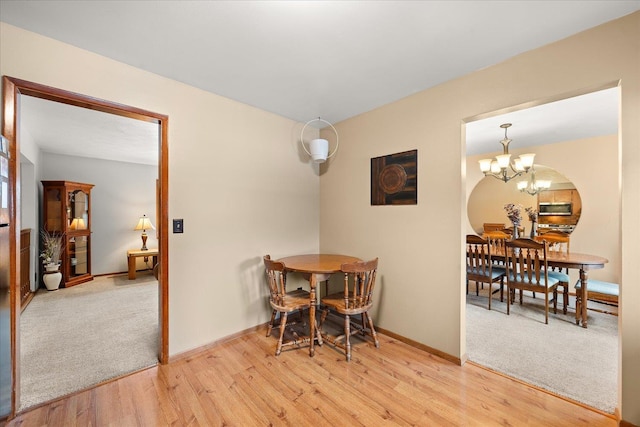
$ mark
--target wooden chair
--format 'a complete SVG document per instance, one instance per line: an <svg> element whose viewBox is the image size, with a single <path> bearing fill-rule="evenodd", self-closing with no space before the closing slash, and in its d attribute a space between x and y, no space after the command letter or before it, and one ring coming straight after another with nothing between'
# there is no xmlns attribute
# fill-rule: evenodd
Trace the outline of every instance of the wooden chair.
<svg viewBox="0 0 640 427"><path fill-rule="evenodd" d="M587 289L587 300L618 307L619 291L619 284L597 280L589 279ZM576 296L576 312L580 313L582 309L582 294L581 290L582 286L582 282L579 278L575 284ZM617 317L617 313L612 313L608 311L593 308L593 310L609 314L615 314Z"/></svg>
<svg viewBox="0 0 640 427"><path fill-rule="evenodd" d="M548 254L559 253L569 253L570 243L570 235L559 231L552 230L540 235L534 237L534 240L541 242L546 242L548 246ZM559 280L558 287L562 287L563 299L563 314L567 314L567 309L569 302L569 288L570 278L568 268L563 271L552 268L549 271L548 275Z"/></svg>
<svg viewBox="0 0 640 427"><path fill-rule="evenodd" d="M483 226L483 232L487 232L492 231L501 230L505 228L505 224L503 223L484 223Z"/></svg>
<svg viewBox="0 0 640 427"><path fill-rule="evenodd" d="M496 230L483 233L482 238L488 241L491 247L492 254L505 254L505 242L510 239L511 235L506 233L501 230Z"/></svg>
<svg viewBox="0 0 640 427"><path fill-rule="evenodd" d="M549 247L549 251L553 251L562 252L568 253L570 248L570 235L566 233L559 231L552 230L539 235L534 238L537 241L546 241Z"/></svg>
<svg viewBox="0 0 640 427"><path fill-rule="evenodd" d="M554 313L557 313L557 289L558 279L553 278L548 276L547 259L547 245L530 239L516 239L511 241L506 242L507 254L506 270L507 288L507 314L510 315L510 304L515 301L515 290L517 289L543 293L545 298L545 324L548 324L549 298L549 293L553 294ZM522 294L520 294L520 304L522 304Z"/></svg>
<svg viewBox="0 0 640 427"><path fill-rule="evenodd" d="M466 235L466 270L467 292L468 294L469 280L475 281L476 285L476 295L478 295L478 283L489 283L489 294L488 309L491 309L492 294L500 290L503 296L504 277L506 269L493 265L491 245L489 241L475 235ZM500 283L500 288L493 291L491 285L496 282Z"/></svg>
<svg viewBox="0 0 640 427"><path fill-rule="evenodd" d="M351 344L350 337L355 334L370 335L375 344L376 348L379 348L379 341L369 311L373 305L373 294L377 272L378 258L369 261L344 264L340 267L344 275L344 287L343 292L336 293L322 297L321 304L325 307L321 316L320 328L322 329L324 323L331 309L344 317L344 335L331 336L323 331L323 339L338 347L342 348L345 352L347 361L351 361ZM360 325L351 322L351 316L360 315L361 321ZM352 326L356 331L352 331ZM339 342L344 339L344 343Z"/></svg>
<svg viewBox="0 0 640 427"><path fill-rule="evenodd" d="M309 342L309 338L301 338L298 334L294 332L294 339L286 343L282 342L287 324L288 315L293 312L305 310L309 308L310 301L309 292L299 289L286 293L286 271L283 263L271 260L270 255L263 256L270 293L269 301L273 310L271 319L268 325L267 336L271 334L274 325L276 314L280 313L280 332L275 354L277 356L280 354L284 346L295 345L299 347L302 343ZM322 339L318 328L316 328L316 337L320 345L322 345Z"/></svg>
<svg viewBox="0 0 640 427"><path fill-rule="evenodd" d="M512 238L514 232L514 228L512 227L508 227L500 230L501 231L509 235L511 239L511 236ZM524 236L525 230L524 226L519 226L518 229L518 234L521 238Z"/></svg>

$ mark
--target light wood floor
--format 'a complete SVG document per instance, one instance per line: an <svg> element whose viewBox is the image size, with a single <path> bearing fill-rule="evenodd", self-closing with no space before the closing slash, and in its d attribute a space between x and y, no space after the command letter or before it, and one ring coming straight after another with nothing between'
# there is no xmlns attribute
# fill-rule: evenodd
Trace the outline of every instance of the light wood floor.
<svg viewBox="0 0 640 427"><path fill-rule="evenodd" d="M264 336L264 328L166 365L155 367L45 405L18 416L8 426L242 426L292 425L337 426L378 426L382 425L453 426L616 426L617 422L610 417L569 402L470 364L461 367L383 335L380 349L355 338L352 362L347 363L343 355L327 344L317 348L315 358L309 358L307 348L289 348L278 357L274 356L276 340Z"/></svg>

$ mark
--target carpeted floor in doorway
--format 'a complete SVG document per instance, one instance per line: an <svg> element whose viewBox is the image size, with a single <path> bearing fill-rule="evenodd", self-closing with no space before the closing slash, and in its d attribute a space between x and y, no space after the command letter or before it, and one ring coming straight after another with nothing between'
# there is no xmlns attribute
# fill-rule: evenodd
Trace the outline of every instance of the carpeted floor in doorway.
<svg viewBox="0 0 640 427"><path fill-rule="evenodd" d="M39 290L22 314L20 319L21 371L21 393L20 410L86 388L103 381L156 364L158 351L158 283L150 273L139 273L136 281L129 281L126 274L100 277L86 283L69 288L53 291Z"/></svg>
<svg viewBox="0 0 640 427"><path fill-rule="evenodd" d="M588 310L588 329L576 325L574 306L571 301L568 314L563 315L561 308L556 315L550 310L548 326L544 322L544 301L540 295L535 299L525 296L525 302L522 306L517 303L511 306L511 314L506 316L506 302L500 303L498 294L494 295L491 311L487 310L486 286L479 297L471 293L467 296L466 312L467 342L467 352L469 360L550 391L612 414L617 406L618 345L618 317Z"/></svg>

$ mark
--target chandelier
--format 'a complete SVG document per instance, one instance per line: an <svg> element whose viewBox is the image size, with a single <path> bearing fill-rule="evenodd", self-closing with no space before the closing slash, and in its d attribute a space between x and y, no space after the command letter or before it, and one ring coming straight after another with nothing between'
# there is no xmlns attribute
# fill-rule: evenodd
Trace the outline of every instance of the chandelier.
<svg viewBox="0 0 640 427"><path fill-rule="evenodd" d="M532 196L537 194L542 191L549 189L551 184L551 180L536 180L534 167L532 167L530 177L528 181L518 181L517 187L521 192L525 192Z"/></svg>
<svg viewBox="0 0 640 427"><path fill-rule="evenodd" d="M499 141L503 146L503 154L498 156L494 159L485 159L479 160L480 168L485 176L492 176L505 182L505 183L516 177L528 172L533 165L535 154L531 153L521 155L512 162L508 149L509 144L512 140L507 137L507 130L512 124L506 123L499 126L505 130L505 136L503 140Z"/></svg>

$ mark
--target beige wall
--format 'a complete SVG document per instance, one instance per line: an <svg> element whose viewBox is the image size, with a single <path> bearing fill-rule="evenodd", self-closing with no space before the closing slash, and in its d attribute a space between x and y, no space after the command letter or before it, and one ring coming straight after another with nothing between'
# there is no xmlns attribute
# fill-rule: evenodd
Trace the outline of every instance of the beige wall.
<svg viewBox="0 0 640 427"><path fill-rule="evenodd" d="M621 310L620 322L621 352L621 409L624 420L640 425L640 311L636 308L640 297L640 275L636 258L640 250L640 120L640 12L628 16L454 80L337 124L341 142L340 151L321 176L321 250L344 252L366 258L380 256L378 300L375 320L381 327L461 358L465 358L463 239L467 231L466 204L467 187L464 140L464 122L492 112L503 113L514 107L550 101L616 85L620 80L621 92L621 187L612 190L622 195ZM412 149L418 149L418 206L370 206L370 158ZM573 179L564 164L561 168Z"/></svg>
<svg viewBox="0 0 640 427"><path fill-rule="evenodd" d="M467 228L463 121L486 113L540 100L552 100L622 82L621 146L622 168L622 236L640 236L640 132L638 128L640 97L640 12L434 88L338 124L340 151L329 165L323 166L319 194L316 174L302 159L294 142L301 126L285 119L3 24L0 28L0 73L169 115L170 171L170 218L185 218L185 235L170 235L170 354L177 354L267 320L259 256L268 252L275 256L317 251L338 252L381 259L376 320L382 327L453 355L465 356L462 240ZM622 412L624 419L640 425L640 310L630 305L640 300L640 273L635 267L640 241L629 238L622 241L622 305L621 309L622 373ZM419 152L418 206L393 207L369 206L369 158L417 148Z"/></svg>
<svg viewBox="0 0 640 427"><path fill-rule="evenodd" d="M170 265L169 270L169 352L173 355L207 344L234 333L267 321L270 314L261 257L268 253L275 257L319 251L319 174L299 152L296 140L301 129L300 124L273 114L137 69L3 23L0 27L0 73L6 75L169 115L169 218L184 218L184 234L169 234Z"/></svg>
<svg viewBox="0 0 640 427"><path fill-rule="evenodd" d="M604 269L591 271L588 277L620 283L621 273L621 258L620 254L621 242L619 230L620 226L619 162L618 141L617 135L611 135L577 140L520 149L510 150L514 156L527 152L536 152L536 163L551 167L566 177L576 186L582 200L582 214L578 224L571 236L571 252L596 254L610 260ZM478 167L478 160L489 155L468 156L466 160L467 174L467 194L470 195L477 183L484 178ZM513 190L513 203L521 203L523 207L536 205L537 197ZM501 203L498 208L486 212L499 211L495 221L509 223ZM530 230L530 223L524 211L523 216L527 236ZM578 271L571 270L572 286L579 277ZM472 225L467 223L467 233L475 231ZM499 200L504 200L505 194L493 194ZM497 182L498 188L508 186L499 181L488 178Z"/></svg>

